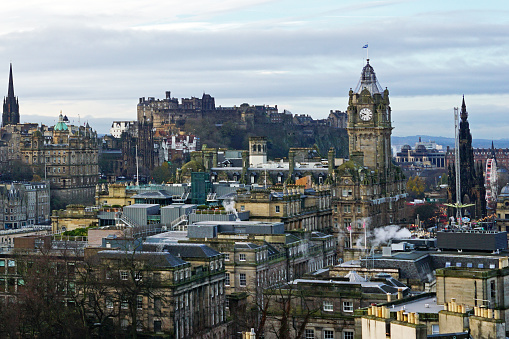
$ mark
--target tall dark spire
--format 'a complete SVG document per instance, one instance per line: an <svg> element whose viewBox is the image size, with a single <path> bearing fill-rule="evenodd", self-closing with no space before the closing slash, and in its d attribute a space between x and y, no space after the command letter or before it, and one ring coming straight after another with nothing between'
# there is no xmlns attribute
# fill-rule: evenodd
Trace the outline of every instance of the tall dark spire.
<svg viewBox="0 0 509 339"><path fill-rule="evenodd" d="M10 124L18 124L20 119L19 112L19 106L17 97L15 97L14 92L13 78L12 67L12 62L10 65L8 92L7 97L4 97L3 107L2 122L2 127Z"/></svg>
<svg viewBox="0 0 509 339"><path fill-rule="evenodd" d="M468 111L467 113L466 107L464 95L463 96L462 104L461 108L461 112L460 116L463 121L467 120L468 116Z"/></svg>
<svg viewBox="0 0 509 339"><path fill-rule="evenodd" d="M13 81L12 66L12 62L10 65L9 81L8 90L8 97L14 97L14 88Z"/></svg>

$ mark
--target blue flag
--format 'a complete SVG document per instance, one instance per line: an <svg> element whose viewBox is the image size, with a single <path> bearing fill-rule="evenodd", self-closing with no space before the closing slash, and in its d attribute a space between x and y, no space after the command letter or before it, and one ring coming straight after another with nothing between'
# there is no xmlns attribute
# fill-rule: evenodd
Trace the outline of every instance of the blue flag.
<svg viewBox="0 0 509 339"><path fill-rule="evenodd" d="M366 44L361 48L368 48L368 44Z"/></svg>

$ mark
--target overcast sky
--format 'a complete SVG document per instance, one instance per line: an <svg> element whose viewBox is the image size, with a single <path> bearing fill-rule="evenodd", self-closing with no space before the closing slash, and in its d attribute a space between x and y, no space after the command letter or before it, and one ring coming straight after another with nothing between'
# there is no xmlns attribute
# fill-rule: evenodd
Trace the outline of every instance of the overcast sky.
<svg viewBox="0 0 509 339"><path fill-rule="evenodd" d="M441 1L275 0L106 1L21 0L2 4L2 19L0 23L0 95L7 95L9 61L13 63L15 94L19 97L21 121L53 123L61 110L72 119L89 122L100 133L106 133L114 120L135 120L138 97L163 98L165 91L171 91L174 97L200 97L205 92L215 97L217 105L230 106L244 103L274 105L297 114L308 114L317 119L327 117L330 110L346 110L348 89L356 86L366 58L364 44L369 43L369 58L381 85L390 91L395 135L402 136L419 134L453 136L453 107L461 105L461 98L465 96L474 138L507 138L509 129L509 3L505 1Z"/></svg>

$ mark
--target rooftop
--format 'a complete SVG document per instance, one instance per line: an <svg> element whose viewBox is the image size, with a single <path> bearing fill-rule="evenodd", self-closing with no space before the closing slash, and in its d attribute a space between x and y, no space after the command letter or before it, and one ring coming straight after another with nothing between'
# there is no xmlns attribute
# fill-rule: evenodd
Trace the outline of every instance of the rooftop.
<svg viewBox="0 0 509 339"><path fill-rule="evenodd" d="M444 305L438 305L437 302L436 296L431 297L426 297L419 299L397 304L391 307L391 311L395 311L404 310L405 312L426 313L437 313L442 310L444 310Z"/></svg>

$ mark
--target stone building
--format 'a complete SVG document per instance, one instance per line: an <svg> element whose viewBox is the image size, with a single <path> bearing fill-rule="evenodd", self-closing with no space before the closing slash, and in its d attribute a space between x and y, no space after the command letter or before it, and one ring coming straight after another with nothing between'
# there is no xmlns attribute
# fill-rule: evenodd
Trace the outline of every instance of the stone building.
<svg viewBox="0 0 509 339"><path fill-rule="evenodd" d="M323 186L316 187L312 189L304 189L302 186L285 188L259 189L248 191L245 189L238 189L236 199L236 207L238 212L249 211L251 220L256 220L273 222L280 221L284 223L286 231L302 231L306 232L317 231L329 231L332 220L332 209L331 204L332 198L330 189Z"/></svg>
<svg viewBox="0 0 509 339"><path fill-rule="evenodd" d="M32 168L33 172L50 183L52 196L58 199L63 203L92 203L98 178L98 154L97 133L87 124L83 126L76 126L70 125L68 119L60 114L58 123L51 128L44 125L28 124L9 125L4 128L2 138L7 142L11 161L18 159Z"/></svg>
<svg viewBox="0 0 509 339"><path fill-rule="evenodd" d="M138 251L130 253L120 250L91 249L90 258L96 257L99 261L93 267L101 282L105 284L106 290L101 301L106 307L114 321L124 329L135 326L139 332L155 334L165 334L175 338L190 338L194 337L213 338L226 337L226 318L224 310L224 262L221 254L205 246L188 246L179 250L184 254L179 257L171 253L177 250L170 246L162 251ZM132 311L137 314L137 324L133 324ZM132 294L137 290L139 294Z"/></svg>
<svg viewBox="0 0 509 339"><path fill-rule="evenodd" d="M390 278L375 278L368 281L354 272L350 272L346 277L331 279L326 279L322 277L309 277L305 279L296 279L277 289L268 289L265 294L268 301L268 314L267 323L264 330L264 337L268 339L277 339L281 325L281 321L287 313L289 325L286 330L290 332L290 337L297 337L298 332L302 331L302 338L330 338L353 339L356 334L354 311L359 308L366 307L374 303L380 303L392 298L396 299L398 295L408 295L409 289L394 279Z"/></svg>
<svg viewBox="0 0 509 339"><path fill-rule="evenodd" d="M374 70L367 59L367 63L363 68L359 82L355 90L349 90L348 114L349 160L336 168L330 178L333 183L332 195L333 199L333 222L334 232L340 240L340 250L346 247L353 247L349 239L362 239L366 228L370 231L377 227L405 222L405 186L404 177L400 168L392 163L391 148L391 133L392 129L391 112L388 89L383 90L378 82Z"/></svg>
<svg viewBox="0 0 509 339"><path fill-rule="evenodd" d="M465 101L464 96L463 98L460 115L461 119L458 134L459 132L460 177L461 187L459 200L456 196L456 170L455 166L449 166L449 175L448 179L449 184L448 201L453 204L458 201L463 204L473 204L475 205L463 209L463 215L467 214L472 219L479 219L486 216L486 193L484 183L483 166L481 162L474 162L474 157L472 145L472 136L470 131ZM454 215L453 212L448 215Z"/></svg>
<svg viewBox="0 0 509 339"><path fill-rule="evenodd" d="M0 200L2 208L0 210L0 229L16 229L28 226L44 223L49 221L50 211L50 190L49 185L45 182L31 183L13 183L0 185Z"/></svg>
<svg viewBox="0 0 509 339"><path fill-rule="evenodd" d="M499 231L505 231L509 233L509 184L502 188L497 200L497 205L496 209L497 217L496 224Z"/></svg>
<svg viewBox="0 0 509 339"><path fill-rule="evenodd" d="M153 123L155 129L161 128L165 125L175 124L178 120L184 120L188 118L203 118L204 115L215 111L215 101L213 97L208 94L203 94L202 98L198 98L194 97L190 98L182 98L180 104L178 98L171 98L171 92L167 90L165 99L155 99L154 97L140 98L137 107L137 118L138 122L144 121L145 119Z"/></svg>

